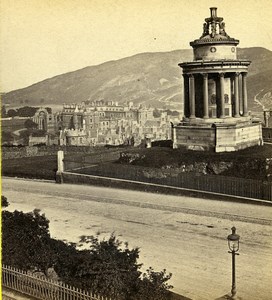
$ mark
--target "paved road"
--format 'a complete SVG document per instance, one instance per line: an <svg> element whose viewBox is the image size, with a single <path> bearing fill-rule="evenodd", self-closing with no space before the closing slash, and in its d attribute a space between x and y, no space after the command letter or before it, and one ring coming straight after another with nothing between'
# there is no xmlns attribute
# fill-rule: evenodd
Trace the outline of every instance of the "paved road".
<svg viewBox="0 0 272 300"><path fill-rule="evenodd" d="M54 183L11 179L3 178L2 183L2 194L6 196L11 204L8 210L17 210L30 211L37 207L42 210L50 221L50 232L53 237L67 241L78 242L81 235L91 235L98 232L103 236L107 236L113 231L122 241L128 241L131 247L139 246L141 250L140 259L144 264L144 269L153 266L157 271L165 268L174 274L170 283L174 285L174 291L196 300L216 299L228 293L231 286L231 257L228 253L226 237L230 233L230 229L234 224L237 228L237 233L241 235L240 256L237 257L237 291L238 299L251 300L270 300L272 293L272 207L227 202L177 196L173 196L99 187L64 184L58 185Z"/></svg>

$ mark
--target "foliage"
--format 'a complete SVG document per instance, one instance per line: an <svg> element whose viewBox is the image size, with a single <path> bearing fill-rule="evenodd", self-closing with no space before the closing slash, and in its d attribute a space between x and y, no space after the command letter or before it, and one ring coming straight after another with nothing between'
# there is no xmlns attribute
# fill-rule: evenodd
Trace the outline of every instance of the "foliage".
<svg viewBox="0 0 272 300"><path fill-rule="evenodd" d="M52 108L51 107L47 107L45 108L50 115L52 112Z"/></svg>
<svg viewBox="0 0 272 300"><path fill-rule="evenodd" d="M4 264L8 264L24 270L28 270L34 268L46 274L48 269L52 266L53 262L54 254L50 248L49 222L45 215L41 215L37 209L32 212L26 213L20 212L16 210L14 212L4 211L2 213L2 260Z"/></svg>
<svg viewBox="0 0 272 300"><path fill-rule="evenodd" d="M2 195L1 198L1 204L2 208L7 207L8 207L9 203L6 197Z"/></svg>
<svg viewBox="0 0 272 300"><path fill-rule="evenodd" d="M31 133L30 130L26 129L25 130L21 130L20 133L20 138L24 139L23 140L24 145L28 145L29 143L29 137Z"/></svg>
<svg viewBox="0 0 272 300"><path fill-rule="evenodd" d="M166 110L167 114L167 115L174 116L179 116L179 112L175 110L173 111L168 109Z"/></svg>
<svg viewBox="0 0 272 300"><path fill-rule="evenodd" d="M36 129L38 126L38 124L34 122L30 119L27 119L24 123L25 128L30 129Z"/></svg>
<svg viewBox="0 0 272 300"><path fill-rule="evenodd" d="M20 107L17 109L9 109L6 113L6 109L5 106L2 106L2 112L1 110L2 115L2 119L4 117L16 117L14 116L23 117L33 117L35 114L38 108L36 107L26 106ZM52 112L52 108L48 107L45 107L45 108L50 115ZM29 102L27 101L29 100L25 100L25 103ZM22 101L21 103L23 103Z"/></svg>
<svg viewBox="0 0 272 300"><path fill-rule="evenodd" d="M113 297L117 299L128 299L135 292L136 286L136 282L139 280L141 272L139 270L141 265L136 262L139 256L139 248L129 249L127 243L124 244L120 241L112 234L109 239L103 239L101 242L96 235L96 237L82 237L80 242L90 243L90 250L83 250L79 251L75 254L70 248L65 260L60 256L56 266L56 272L58 273L62 280L72 285L85 289L89 289L101 295Z"/></svg>
<svg viewBox="0 0 272 300"><path fill-rule="evenodd" d="M10 117L14 117L18 115L17 111L13 109L9 109L7 113L7 116Z"/></svg>
<svg viewBox="0 0 272 300"><path fill-rule="evenodd" d="M152 299L161 300L171 299L171 293L168 291L174 287L172 286L167 283L169 279L171 279L172 275L171 273L167 274L165 268L164 270L159 272L155 272L153 268L150 267L150 268L145 271L147 272L143 274L143 278L139 283L138 291L134 299L149 300L154 300Z"/></svg>
<svg viewBox="0 0 272 300"><path fill-rule="evenodd" d="M36 107L24 106L25 107L21 107L17 109L17 113L19 117L30 117L34 116L34 115L37 110L37 108Z"/></svg>
<svg viewBox="0 0 272 300"><path fill-rule="evenodd" d="M7 143L7 144L11 144L12 143L14 139L11 132L9 131L2 131L2 144Z"/></svg>
<svg viewBox="0 0 272 300"><path fill-rule="evenodd" d="M161 116L161 111L156 108L153 110L153 115L156 119L157 118Z"/></svg>
<svg viewBox="0 0 272 300"><path fill-rule="evenodd" d="M1 108L1 118L6 118L7 116L6 106L4 105L2 105Z"/></svg>

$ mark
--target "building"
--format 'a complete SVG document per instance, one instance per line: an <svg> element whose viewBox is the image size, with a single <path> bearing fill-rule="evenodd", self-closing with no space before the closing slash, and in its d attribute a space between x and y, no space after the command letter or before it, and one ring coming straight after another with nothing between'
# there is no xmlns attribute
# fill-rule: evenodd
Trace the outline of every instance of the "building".
<svg viewBox="0 0 272 300"><path fill-rule="evenodd" d="M55 124L53 114L50 112L49 112L47 108L42 108L42 107L38 109L37 110L32 118L33 122L34 122L38 125L37 129L40 130L50 133L54 133L55 129Z"/></svg>
<svg viewBox="0 0 272 300"><path fill-rule="evenodd" d="M107 144L113 145L128 144L140 144L143 139L148 138L152 141L169 139L171 135L170 117L163 111L158 119L153 116L153 108L141 106L135 107L132 102L121 105L117 102L100 100L91 102L87 106L85 103L79 104L64 105L62 111L57 114L56 118L56 122L59 133L59 144L64 145L91 146Z"/></svg>
<svg viewBox="0 0 272 300"><path fill-rule="evenodd" d="M268 110L264 110L264 125L262 129L263 139L265 142L269 142L272 143L272 109Z"/></svg>
<svg viewBox="0 0 272 300"><path fill-rule="evenodd" d="M229 37L225 30L225 24L222 17L217 17L217 8L210 8L211 16L205 19L203 26L203 32L200 38L190 43L193 49L194 57L194 61L178 64L183 70L184 87L184 117L180 124L173 126L173 148L183 147L194 150L213 150L217 152L234 151L256 145L262 145L262 131L260 122L254 122L248 110L247 89L247 79L248 67L251 61L237 59L237 46L239 41L233 38Z"/></svg>

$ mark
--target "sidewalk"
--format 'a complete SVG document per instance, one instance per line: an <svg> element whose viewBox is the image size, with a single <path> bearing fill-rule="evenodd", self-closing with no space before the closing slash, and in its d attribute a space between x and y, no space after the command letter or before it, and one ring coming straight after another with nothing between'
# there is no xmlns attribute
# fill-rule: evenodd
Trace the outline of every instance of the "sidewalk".
<svg viewBox="0 0 272 300"><path fill-rule="evenodd" d="M219 298L215 299L216 300L242 300L242 298L238 296L233 297L235 298L232 297L228 294L225 295Z"/></svg>
<svg viewBox="0 0 272 300"><path fill-rule="evenodd" d="M37 299L23 294L18 292L16 292L2 286L2 300L37 300Z"/></svg>

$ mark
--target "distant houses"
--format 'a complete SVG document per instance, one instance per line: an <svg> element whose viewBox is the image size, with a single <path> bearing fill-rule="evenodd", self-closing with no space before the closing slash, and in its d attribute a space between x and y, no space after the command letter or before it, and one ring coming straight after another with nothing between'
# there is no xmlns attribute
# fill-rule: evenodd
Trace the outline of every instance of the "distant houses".
<svg viewBox="0 0 272 300"><path fill-rule="evenodd" d="M8 118L2 118L2 130L4 132L2 144L11 145L27 145L31 146L40 144L53 145L51 144L79 146L114 145L138 145L145 142L149 142L171 139L171 122L179 122L181 117L177 114L171 115L171 112L157 110L154 114L154 108L141 105L135 106L133 102L123 104L113 101L98 100L92 102L76 104L63 104L62 110L53 114L50 109L41 107L32 109L30 115L26 117L22 117L16 116Z"/></svg>
<svg viewBox="0 0 272 300"><path fill-rule="evenodd" d="M168 140L172 140L172 125L179 123L182 117L180 113L161 110L141 105L135 106L133 102L122 104L112 101L99 100L91 102L78 104L63 104L62 110L53 114L50 108L46 108L42 107L28 110L21 108L18 110L31 112L29 116L25 116L1 117L2 145L26 145L30 146L39 145L60 145L85 146L108 145L138 145L142 143L149 145L153 142ZM262 131L264 142L272 142L272 109L263 111L263 124Z"/></svg>
<svg viewBox="0 0 272 300"><path fill-rule="evenodd" d="M91 102L87 106L85 103L68 105L64 103L62 111L56 114L56 123L59 130L59 139L60 145L75 145L79 146L88 145L118 145L125 144L136 145L141 143L144 139L159 140L165 140L170 139L171 135L170 116L165 112L161 112L159 117L154 117L153 112L155 108L141 106L135 107L132 101L121 106L118 102L100 100Z"/></svg>

